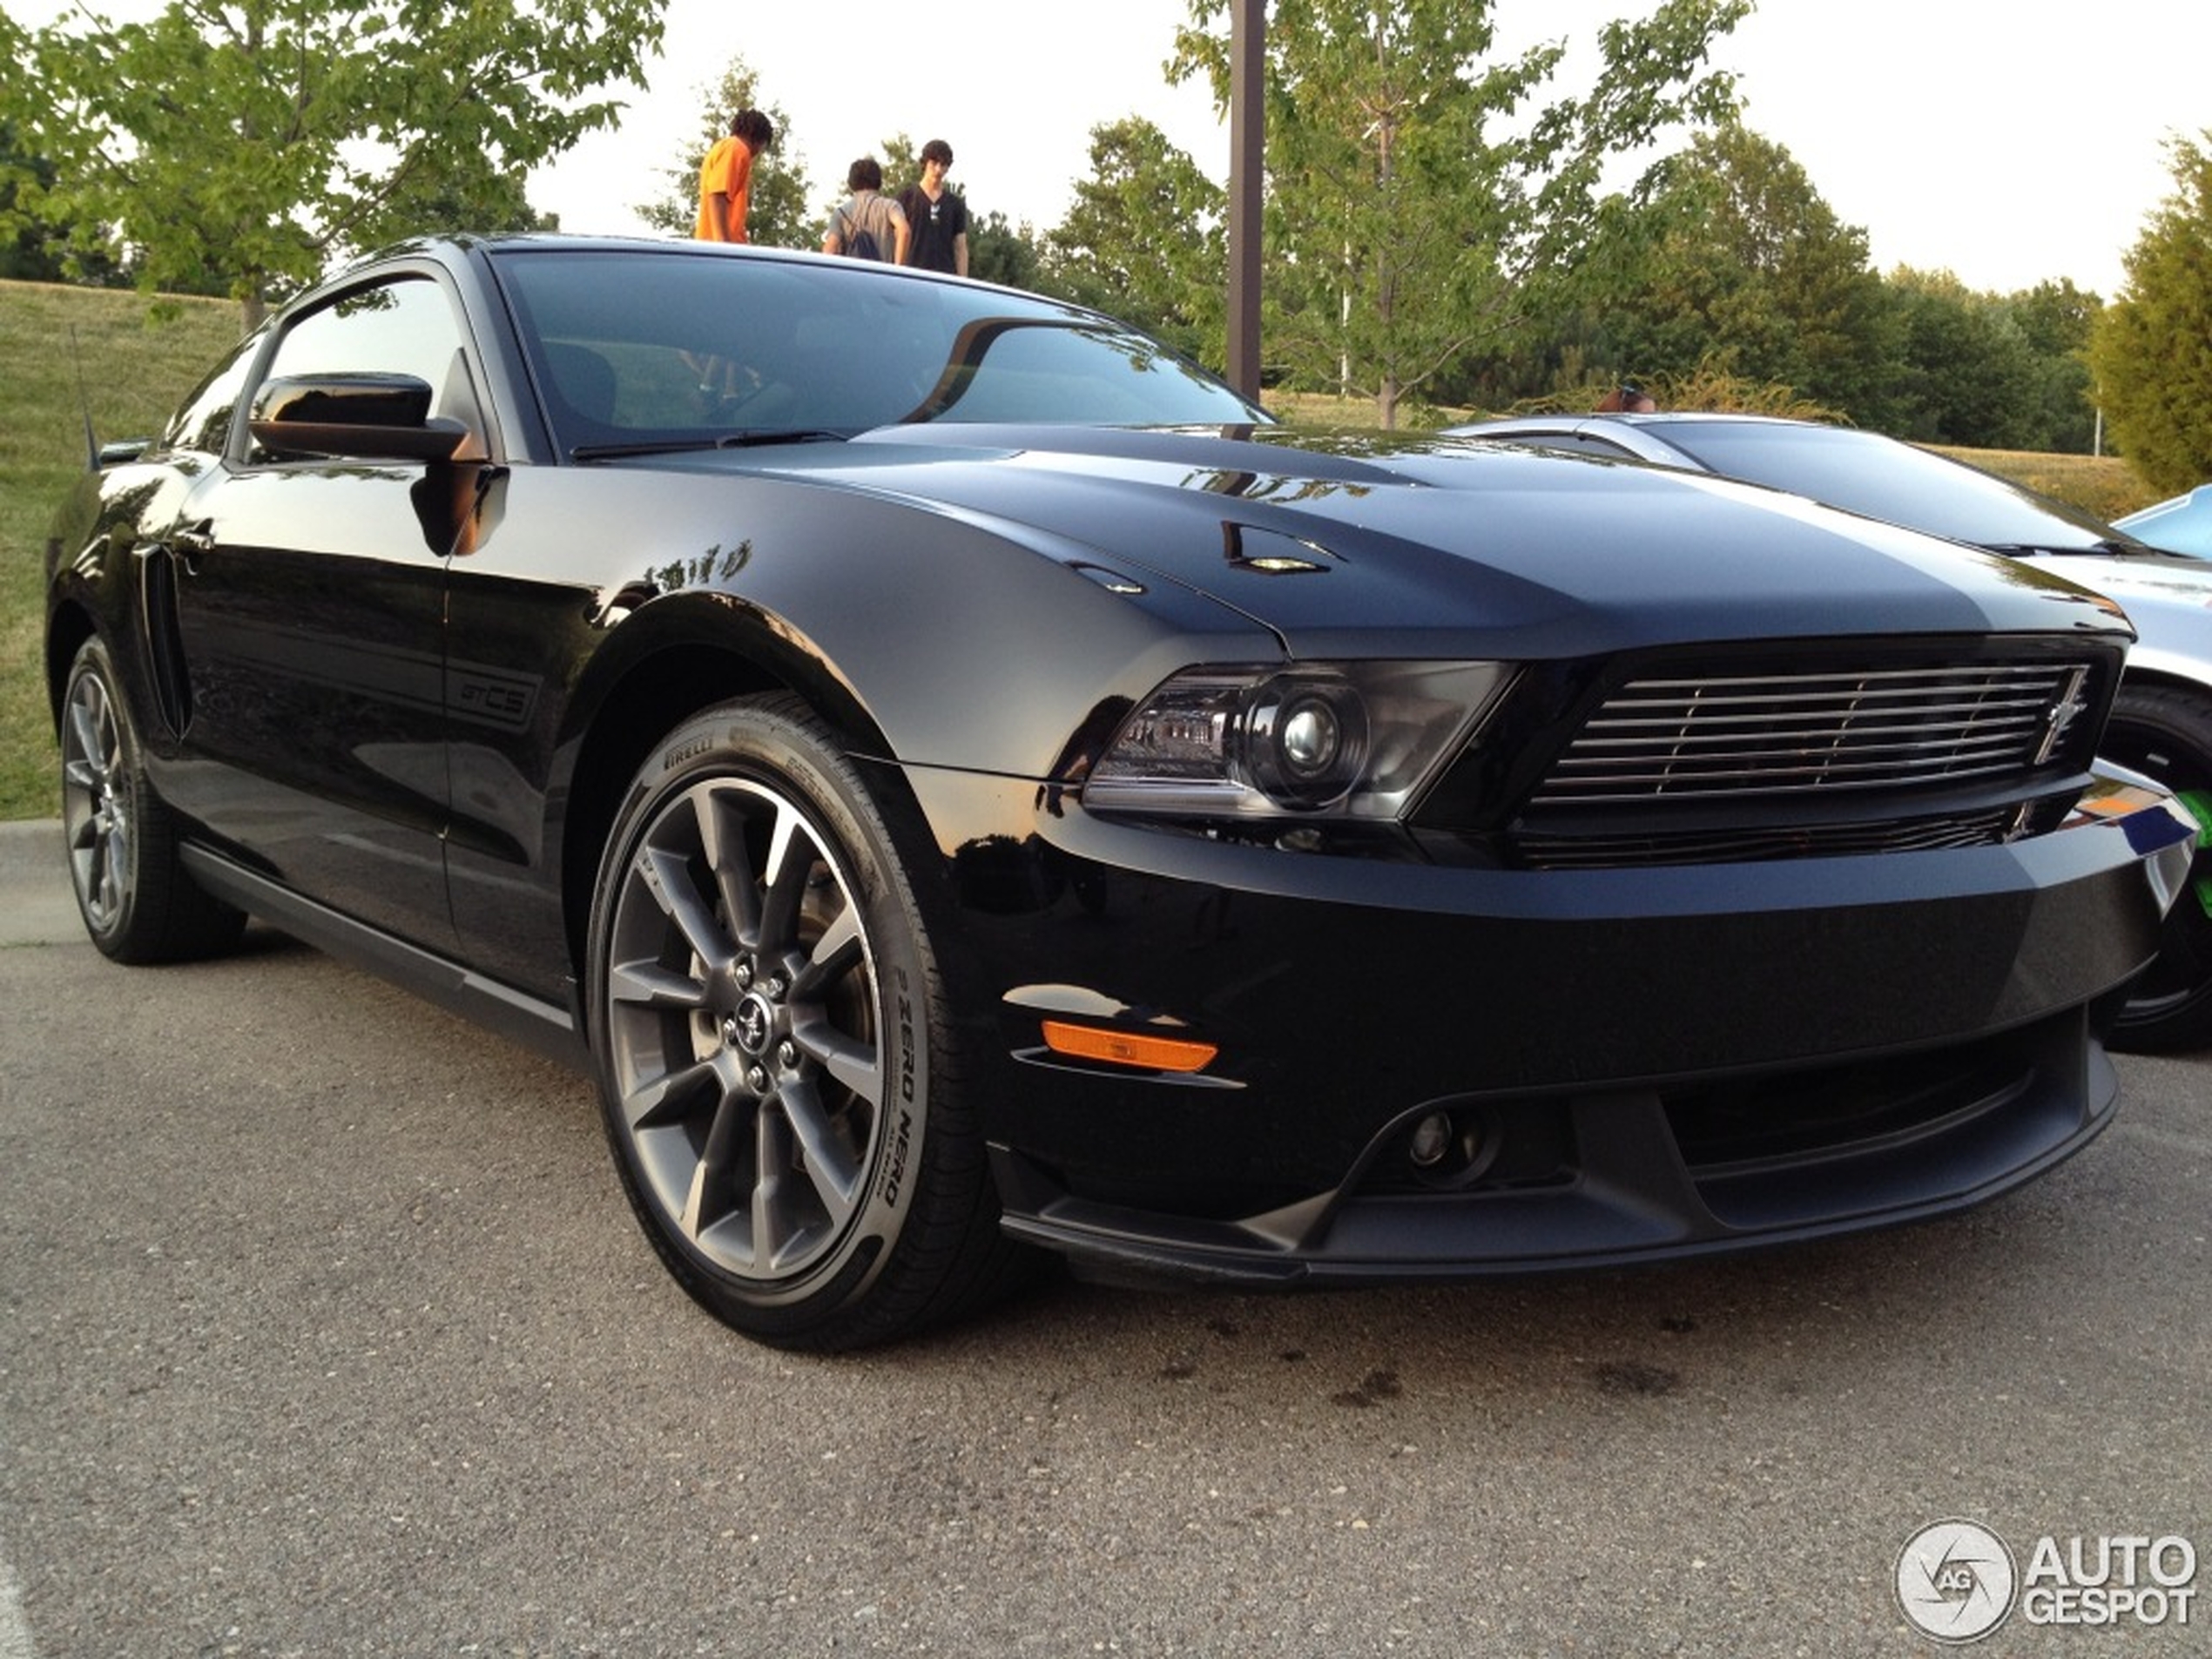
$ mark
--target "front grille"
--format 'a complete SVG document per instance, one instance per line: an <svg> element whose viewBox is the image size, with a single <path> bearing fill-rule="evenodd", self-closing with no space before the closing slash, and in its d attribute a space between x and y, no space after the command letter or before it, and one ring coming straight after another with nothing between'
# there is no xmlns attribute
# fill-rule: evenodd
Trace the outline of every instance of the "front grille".
<svg viewBox="0 0 2212 1659"><path fill-rule="evenodd" d="M1996 844L2048 830L2065 818L2089 763L2117 662L2074 645L1989 654L1986 642L1970 642L1942 655L1864 642L1779 658L1772 652L1650 658L1584 678L1561 675L1534 692L1514 732L1495 732L1490 757L1521 756L1510 771L1469 769L1453 780L1461 792L1439 795L1435 826L1466 831L1477 820L1457 814L1478 799L1462 786L1480 776L1508 785L1518 804L1500 825L1507 857L1525 867L1625 867L1871 854Z"/></svg>
<svg viewBox="0 0 2212 1659"><path fill-rule="evenodd" d="M1641 678L1622 686L1584 725L1530 802L1534 806L1649 801L1679 798L1760 799L1818 791L1874 790L1999 777L2027 770L2047 759L2066 722L2080 711L2086 666L2060 663L1780 674L1725 679Z"/></svg>

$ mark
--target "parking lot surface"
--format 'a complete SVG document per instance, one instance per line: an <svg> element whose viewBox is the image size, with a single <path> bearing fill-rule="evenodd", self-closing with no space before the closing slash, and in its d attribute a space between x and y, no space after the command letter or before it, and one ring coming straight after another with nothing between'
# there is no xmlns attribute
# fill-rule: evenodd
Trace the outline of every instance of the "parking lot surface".
<svg viewBox="0 0 2212 1659"><path fill-rule="evenodd" d="M1105 1291L1056 1278L986 1318L907 1345L831 1361L774 1353L717 1326L669 1282L622 1203L586 1083L374 980L258 927L234 959L175 969L118 969L81 942L50 826L4 826L0 845L0 1659L165 1655L1439 1654L1930 1655L1945 1650L1900 1611L1899 1552L1922 1527L1966 1519L2002 1538L2027 1580L2040 1548L2178 1539L2212 1554L2212 1059L2122 1062L2128 1097L2115 1128L2049 1178L1966 1218L1722 1263L1423 1290L1287 1298ZM1972 1652L2074 1656L2203 1653L2212 1612L2168 1597L2161 1621L2055 1624L2020 1608Z"/></svg>

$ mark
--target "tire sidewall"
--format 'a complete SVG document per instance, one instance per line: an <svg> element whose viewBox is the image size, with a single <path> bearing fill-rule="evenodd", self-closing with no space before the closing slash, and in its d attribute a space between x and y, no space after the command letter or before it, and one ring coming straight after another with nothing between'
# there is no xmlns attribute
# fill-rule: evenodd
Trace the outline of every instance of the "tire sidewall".
<svg viewBox="0 0 2212 1659"><path fill-rule="evenodd" d="M798 705L771 698L720 707L685 721L654 746L620 804L595 884L587 961L587 1019L605 1128L626 1192L669 1270L694 1298L741 1329L766 1337L807 1331L861 1296L893 1265L914 1211L927 1139L933 1058L927 973L911 895L898 868L890 835L853 769ZM677 798L702 784L724 779L754 783L779 793L802 812L831 854L860 908L874 972L874 1015L886 1076L879 1124L867 1159L862 1198L840 1236L822 1257L782 1279L758 1280L733 1273L704 1256L668 1215L643 1174L623 1113L607 999L608 962L627 870L645 833Z"/></svg>
<svg viewBox="0 0 2212 1659"><path fill-rule="evenodd" d="M63 707L65 727L76 704L78 688L89 679L101 685L110 720L117 733L117 769L130 820L123 847L127 865L125 895L110 920L104 924L95 916L90 895L78 874L74 847L82 820L70 816L67 793L64 790L64 833L72 849L70 856L72 892L89 937L104 954L119 958L128 954L138 922L138 912L147 874L145 837L152 825L141 741L105 643L94 637L79 647L64 685ZM64 768L68 759L68 734L63 733Z"/></svg>

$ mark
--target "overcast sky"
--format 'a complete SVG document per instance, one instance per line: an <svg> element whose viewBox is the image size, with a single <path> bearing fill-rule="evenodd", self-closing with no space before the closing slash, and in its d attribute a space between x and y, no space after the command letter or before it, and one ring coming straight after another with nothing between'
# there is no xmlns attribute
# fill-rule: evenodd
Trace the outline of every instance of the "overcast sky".
<svg viewBox="0 0 2212 1659"><path fill-rule="evenodd" d="M1749 125L1788 149L1842 220L1866 230L1875 266L1950 269L1973 289L2008 292L2061 276L2110 299L2122 288L2122 256L2173 185L2164 139L2212 129L2212 90L2197 0L2107 0L2059 14L2007 0L1759 0L1754 16L1719 45L1715 61L1737 73ZM839 0L737 6L725 0L667 0L664 52L621 124L530 179L531 202L573 231L634 231L636 204L655 199L699 125L705 89L740 54L757 74L764 99L783 107L819 202L828 200L851 160L895 132L951 141L972 207L1046 230L1064 214L1073 180L1087 172L1089 129L1133 112L1148 116L1216 178L1226 177L1228 136L1200 86L1168 87L1162 73L1187 0L1122 0L1082 8L1055 0ZM1649 10L1653 0L1498 0L1505 44L1588 38L1603 19ZM62 10L53 0L4 0L11 17L37 24ZM151 15L158 0L95 0L95 8L117 17Z"/></svg>

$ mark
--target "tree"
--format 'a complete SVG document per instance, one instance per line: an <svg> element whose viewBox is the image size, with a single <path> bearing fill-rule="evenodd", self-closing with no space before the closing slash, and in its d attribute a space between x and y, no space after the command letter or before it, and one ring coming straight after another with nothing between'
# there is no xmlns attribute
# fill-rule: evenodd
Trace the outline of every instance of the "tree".
<svg viewBox="0 0 2212 1659"><path fill-rule="evenodd" d="M2061 279L2012 294L2002 304L2030 352L2033 365L2035 434L2025 447L2047 452L2089 454L2096 442L2096 426L2086 351L2095 321L2104 307L2101 296L2077 289L2070 280Z"/></svg>
<svg viewBox="0 0 2212 1659"><path fill-rule="evenodd" d="M918 181L921 175L921 145L902 131L886 138L873 152L882 169L885 192L894 196L908 185ZM961 187L948 174L947 188L959 193Z"/></svg>
<svg viewBox="0 0 2212 1659"><path fill-rule="evenodd" d="M2123 261L2128 287L2101 314L2092 330L2088 361L2108 428L2135 471L2155 490L2178 493L2212 476L2212 129L2205 129L2203 145L2176 135L2168 143L2176 190L2155 212Z"/></svg>
<svg viewBox="0 0 2212 1659"><path fill-rule="evenodd" d="M1187 356L1219 368L1224 361L1225 266L1224 193L1150 120L1131 117L1091 129L1089 177L1077 181L1069 212L1047 236L1040 279L1049 292L1114 314L1156 334Z"/></svg>
<svg viewBox="0 0 2212 1659"><path fill-rule="evenodd" d="M1880 429L1912 441L1984 448L2025 448L2037 446L2041 423L2036 366L2024 334L1998 299L1971 292L1949 271L1927 273L1900 266L1885 281L1899 332L1895 354L1887 367L1893 388Z"/></svg>
<svg viewBox="0 0 2212 1659"><path fill-rule="evenodd" d="M331 259L434 228L495 229L533 222L519 184L530 168L614 120L620 105L597 93L607 85L636 81L663 30L656 0L329 0L307 7L262 0L174 0L152 22L110 25L88 11L32 34L0 17L0 33L20 70L0 90L0 116L17 122L27 147L54 163L51 184L17 182L18 207L64 231L76 258L106 249L127 260L142 287L223 290L240 300L250 327L273 299L314 279Z"/></svg>
<svg viewBox="0 0 2212 1659"><path fill-rule="evenodd" d="M717 83L698 90L704 104L695 140L679 165L664 170L668 192L658 201L637 205L635 211L650 225L676 236L690 236L696 222L701 165L712 145L728 133L730 118L738 111L755 107L768 117L777 134L773 147L754 160L749 198L748 239L765 246L817 247L820 241L820 221L806 203L810 187L804 155L793 141L782 108L761 100L756 75L740 55L732 57Z"/></svg>
<svg viewBox="0 0 2212 1659"><path fill-rule="evenodd" d="M1880 280L1869 266L1866 233L1841 221L1787 150L1733 121L1697 136L1686 151L1655 171L1649 199L1610 253L1618 272L1602 303L1591 307L1592 356L1643 378L1683 375L1703 366L1752 382L1785 386L1824 406L1846 409L1864 423L1877 423L1885 361L1893 353L1894 327Z"/></svg>
<svg viewBox="0 0 2212 1659"><path fill-rule="evenodd" d="M1374 396L1382 425L1395 426L1399 406L1469 351L1501 351L1518 327L1582 280L1580 268L1605 216L1601 183L1608 162L1642 151L1670 126L1717 121L1732 112L1732 78L1703 68L1713 41L1750 11L1749 0L1664 0L1643 20L1608 23L1597 32L1598 70L1583 96L1538 101L1564 60L1563 43L1543 44L1509 61L1492 61L1494 0L1278 0L1267 33L1266 355L1301 381ZM1179 30L1171 77L1205 73L1220 104L1229 94L1228 0L1190 0L1191 27Z"/></svg>
<svg viewBox="0 0 2212 1659"><path fill-rule="evenodd" d="M65 274L62 251L49 226L15 210L18 194L27 185L31 191L51 190L56 172L51 162L42 156L24 153L19 146L14 121L0 118L0 226L13 226L0 234L0 280L59 281Z"/></svg>
<svg viewBox="0 0 2212 1659"><path fill-rule="evenodd" d="M971 212L969 226L969 275L975 280L1028 290L1037 289L1042 280L1043 252L1028 223L1016 226L996 210L979 216Z"/></svg>

